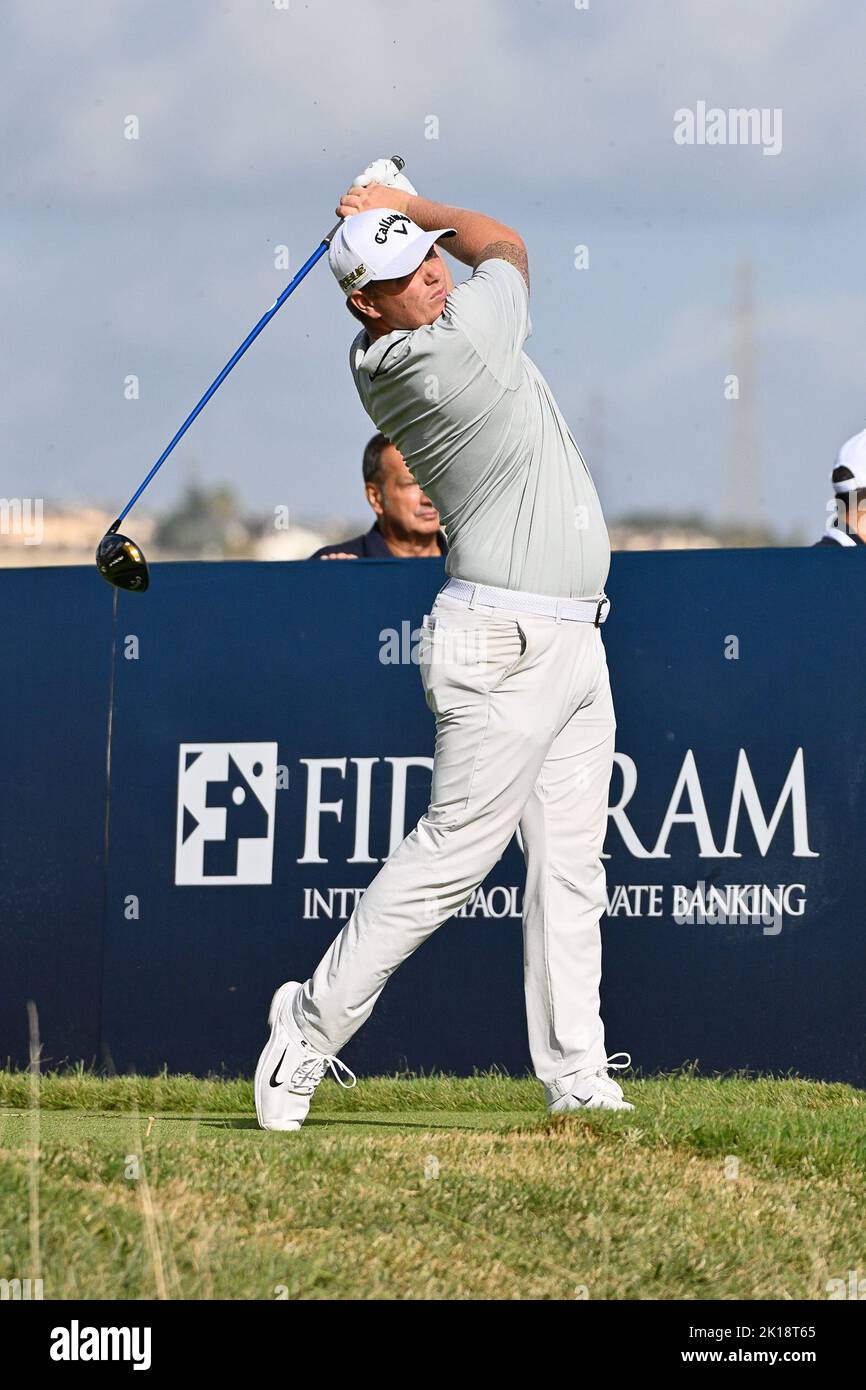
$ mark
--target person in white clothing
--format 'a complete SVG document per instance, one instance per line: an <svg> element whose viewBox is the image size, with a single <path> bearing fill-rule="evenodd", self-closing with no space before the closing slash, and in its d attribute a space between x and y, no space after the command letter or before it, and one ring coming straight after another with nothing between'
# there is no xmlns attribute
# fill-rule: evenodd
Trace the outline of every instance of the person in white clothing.
<svg viewBox="0 0 866 1390"><path fill-rule="evenodd" d="M469 900L519 828L527 864L523 919L527 1024L531 1057L551 1112L581 1108L632 1109L610 1072L630 1065L628 1054L607 1055L599 1004L605 877L602 856L616 723L601 629L610 607L604 589L611 557L607 530L589 471L543 376L522 349L531 331L527 251L517 231L481 214L421 198L391 161L379 159L359 176L337 205L343 221L330 246L330 266L361 329L351 346L350 368L363 405L440 513L449 541L447 580L423 622L420 667L427 702L437 721L430 807L376 875L309 981L280 985L270 1006L270 1035L255 1072L256 1116L264 1129L297 1130L328 1067L344 1085L355 1080L336 1054L366 1019L395 968ZM455 288L441 243L474 273Z"/></svg>
<svg viewBox="0 0 866 1390"><path fill-rule="evenodd" d="M827 520L824 533L816 545L823 546L854 548L866 546L866 429L846 441L840 450L835 462L831 477L833 496L827 507Z"/></svg>

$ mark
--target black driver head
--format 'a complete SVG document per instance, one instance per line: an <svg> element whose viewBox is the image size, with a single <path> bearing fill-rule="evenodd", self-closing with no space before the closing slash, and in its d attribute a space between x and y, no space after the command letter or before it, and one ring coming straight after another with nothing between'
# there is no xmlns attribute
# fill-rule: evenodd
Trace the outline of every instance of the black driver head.
<svg viewBox="0 0 866 1390"><path fill-rule="evenodd" d="M96 562L101 575L115 587L136 592L144 592L149 586L149 574L146 560L142 552L134 541L119 532L110 531L101 539L96 552Z"/></svg>

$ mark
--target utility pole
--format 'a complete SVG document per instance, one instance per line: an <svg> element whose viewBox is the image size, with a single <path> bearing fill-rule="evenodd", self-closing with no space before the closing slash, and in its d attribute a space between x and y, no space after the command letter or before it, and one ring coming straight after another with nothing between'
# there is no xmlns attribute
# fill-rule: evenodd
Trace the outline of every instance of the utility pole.
<svg viewBox="0 0 866 1390"><path fill-rule="evenodd" d="M736 378L736 395L725 400L731 415L727 458L724 470L725 488L724 520L750 529L767 522L764 492L763 465L758 415L757 350L755 330L754 289L754 266L746 256L737 263L734 274L733 334L733 373Z"/></svg>

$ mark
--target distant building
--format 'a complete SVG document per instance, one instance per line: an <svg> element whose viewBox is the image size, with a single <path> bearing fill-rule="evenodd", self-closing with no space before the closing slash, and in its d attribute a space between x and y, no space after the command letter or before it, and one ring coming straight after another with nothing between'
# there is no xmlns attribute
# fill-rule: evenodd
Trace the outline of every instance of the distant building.
<svg viewBox="0 0 866 1390"><path fill-rule="evenodd" d="M37 528L35 516L23 515L22 524L17 524L17 518L6 516L0 519L0 567L48 566L93 563L97 544L114 520L116 515L91 505L40 505ZM154 519L146 513L136 514L134 537L146 549L154 528Z"/></svg>
<svg viewBox="0 0 866 1390"><path fill-rule="evenodd" d="M647 526L623 524L608 526L612 550L617 551L673 550L719 548L724 544L719 538L713 535L674 524L667 526Z"/></svg>
<svg viewBox="0 0 866 1390"><path fill-rule="evenodd" d="M254 543L253 557L259 560L273 561L306 559L312 551L327 543L325 535L321 532L301 526L295 526L284 530L273 530L260 536Z"/></svg>

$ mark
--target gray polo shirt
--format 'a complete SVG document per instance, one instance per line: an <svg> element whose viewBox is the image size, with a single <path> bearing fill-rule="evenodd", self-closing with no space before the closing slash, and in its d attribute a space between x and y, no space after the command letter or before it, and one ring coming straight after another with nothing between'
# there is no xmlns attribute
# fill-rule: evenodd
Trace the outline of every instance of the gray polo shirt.
<svg viewBox="0 0 866 1390"><path fill-rule="evenodd" d="M601 593L610 567L609 539L596 491L584 460L542 374L522 350L531 329L528 289L520 272L506 260L487 259L448 296L442 315L433 323L413 330L396 330L371 344L363 329L351 346L350 366L363 406L378 428L400 451L413 475L439 511L449 544L447 574L480 583L559 597L589 598Z"/></svg>

